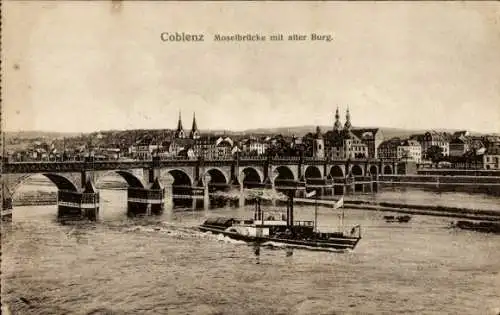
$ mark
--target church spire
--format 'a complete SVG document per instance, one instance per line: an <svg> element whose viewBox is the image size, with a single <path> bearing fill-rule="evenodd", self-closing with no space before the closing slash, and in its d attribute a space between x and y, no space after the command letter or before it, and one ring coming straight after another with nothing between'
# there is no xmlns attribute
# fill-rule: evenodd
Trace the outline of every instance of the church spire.
<svg viewBox="0 0 500 315"><path fill-rule="evenodd" d="M344 127L345 130L349 131L351 128L352 127L350 119L350 115L349 108L347 108L346 113L346 121Z"/></svg>
<svg viewBox="0 0 500 315"><path fill-rule="evenodd" d="M341 122L340 121L339 108L337 107L336 111L335 116L334 131L340 131L342 128Z"/></svg>
<svg viewBox="0 0 500 315"><path fill-rule="evenodd" d="M317 139L321 139L323 138L322 134L321 129L318 125L316 128L315 138Z"/></svg>
<svg viewBox="0 0 500 315"><path fill-rule="evenodd" d="M193 139L198 139L199 137L199 132L197 126L195 115L195 113L193 113L193 118L192 127L190 133L190 138Z"/></svg>
<svg viewBox="0 0 500 315"><path fill-rule="evenodd" d="M179 111L178 123L177 127L177 131L179 131L183 130L181 115L181 112Z"/></svg>
<svg viewBox="0 0 500 315"><path fill-rule="evenodd" d="M184 138L185 136L185 135L182 124L181 116L181 112L179 110L179 115L177 129L175 133L175 138Z"/></svg>

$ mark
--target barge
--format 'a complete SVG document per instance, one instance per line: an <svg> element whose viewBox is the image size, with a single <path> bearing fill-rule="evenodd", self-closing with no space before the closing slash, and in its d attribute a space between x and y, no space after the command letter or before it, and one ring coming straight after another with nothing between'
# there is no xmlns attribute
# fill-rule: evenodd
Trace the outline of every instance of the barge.
<svg viewBox="0 0 500 315"><path fill-rule="evenodd" d="M453 227L466 230L470 230L479 232L500 234L500 222L480 221L475 221L459 220L453 224Z"/></svg>
<svg viewBox="0 0 500 315"><path fill-rule="evenodd" d="M406 223L410 221L412 217L408 215L403 215L401 216L385 216L383 217L386 222L391 223L395 222L400 223Z"/></svg>

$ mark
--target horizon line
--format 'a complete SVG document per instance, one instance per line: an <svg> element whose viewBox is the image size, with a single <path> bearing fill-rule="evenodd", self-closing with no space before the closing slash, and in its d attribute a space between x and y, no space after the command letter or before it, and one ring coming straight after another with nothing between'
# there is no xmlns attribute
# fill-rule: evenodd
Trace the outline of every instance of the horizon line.
<svg viewBox="0 0 500 315"><path fill-rule="evenodd" d="M71 134L88 134L101 132L118 131L148 130L150 131L163 130L171 130L175 132L176 128L131 128L125 129L101 129L90 131L65 131L43 130L3 130L4 133L27 133L31 132L36 133L48 133ZM431 128L413 128L399 127L377 126L370 125L372 126L352 126L353 129L395 129L413 131L467 131L471 133L488 134L498 134L500 131L481 131L469 130L466 128L449 128L445 127ZM253 132L268 129L290 129L311 127L313 132L315 127L325 128L327 125L312 125L281 126L275 127L263 127L249 128L241 130L234 129L214 128L197 128L201 131L230 132ZM183 128L183 130L192 130L189 128Z"/></svg>

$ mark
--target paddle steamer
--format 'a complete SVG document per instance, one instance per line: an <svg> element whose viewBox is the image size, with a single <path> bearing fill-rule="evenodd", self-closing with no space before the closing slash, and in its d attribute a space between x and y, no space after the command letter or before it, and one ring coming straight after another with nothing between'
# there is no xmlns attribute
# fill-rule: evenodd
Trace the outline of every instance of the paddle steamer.
<svg viewBox="0 0 500 315"><path fill-rule="evenodd" d="M241 219L226 217L218 217L208 218L199 228L200 231L221 234L230 238L256 244L270 244L283 245L287 247L302 248L320 250L353 250L361 239L361 229L360 225L353 226L349 233L339 232L319 232L317 226L317 202L315 208L315 219L310 221L300 221L294 220L294 190L288 190L287 196L282 196L281 200L286 200L286 213L278 217L265 212L261 206L261 201L272 198L273 191L265 190L253 190L255 203L254 218ZM339 208L343 207L343 197L336 204L334 208ZM317 196L316 190L314 193Z"/></svg>

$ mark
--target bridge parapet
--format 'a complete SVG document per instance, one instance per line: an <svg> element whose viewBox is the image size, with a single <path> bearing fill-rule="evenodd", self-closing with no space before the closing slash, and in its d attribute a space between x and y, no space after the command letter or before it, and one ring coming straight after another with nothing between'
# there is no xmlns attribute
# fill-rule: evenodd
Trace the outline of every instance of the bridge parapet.
<svg viewBox="0 0 500 315"><path fill-rule="evenodd" d="M264 164L266 161L272 164L298 164L302 162L304 164L358 164L369 163L374 164L381 163L394 163L390 160L368 159L353 159L349 160L343 159L318 159L310 157L276 157L272 158L260 157L243 157L239 158L230 158L205 160L201 159L160 159L124 161L120 160L92 161L75 161L53 162L12 162L4 163L3 173L29 173L52 172L70 172L86 170L122 170L138 168L146 168L156 164L160 167L194 166L198 164L202 164L208 166L216 166L229 165L237 163L244 165L249 165L253 163L260 165Z"/></svg>
<svg viewBox="0 0 500 315"><path fill-rule="evenodd" d="M275 157L271 159L271 161L284 162L295 161L299 161L302 159L299 157Z"/></svg>
<svg viewBox="0 0 500 315"><path fill-rule="evenodd" d="M261 161L269 159L265 156L256 156L250 157L240 156L239 159L241 161Z"/></svg>
<svg viewBox="0 0 500 315"><path fill-rule="evenodd" d="M3 168L3 174L26 173L32 173L55 172L76 172L84 170L84 162L15 162L13 163L4 163Z"/></svg>

